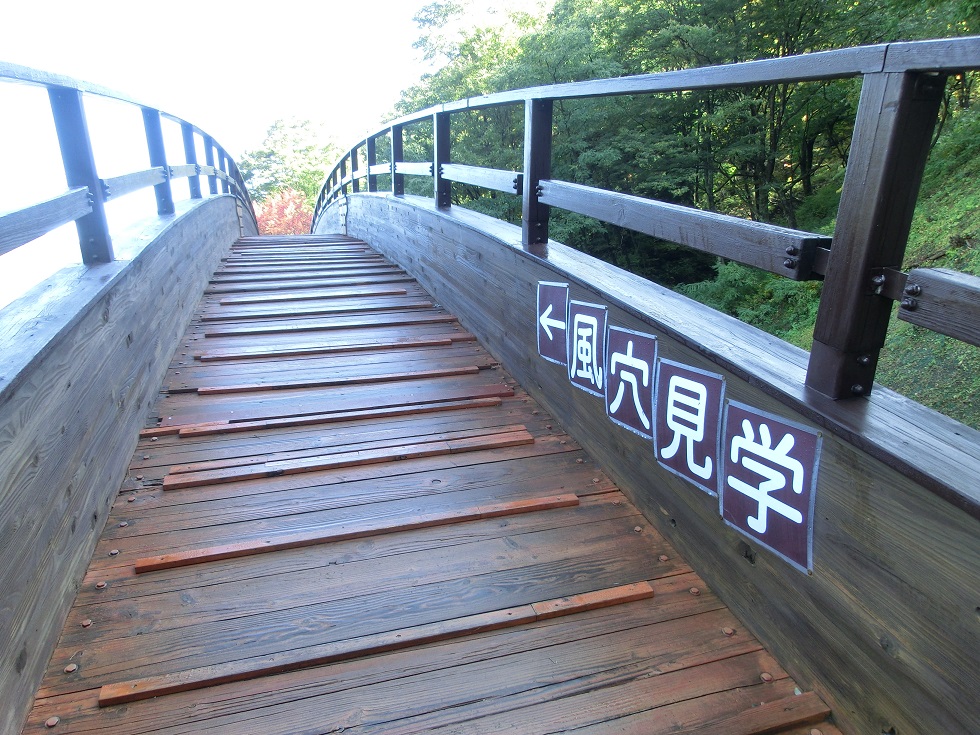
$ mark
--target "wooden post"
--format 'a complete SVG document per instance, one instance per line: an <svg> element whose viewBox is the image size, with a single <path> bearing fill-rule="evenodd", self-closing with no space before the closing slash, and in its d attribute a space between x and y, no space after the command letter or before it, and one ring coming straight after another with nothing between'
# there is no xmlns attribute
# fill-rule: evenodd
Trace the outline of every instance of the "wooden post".
<svg viewBox="0 0 980 735"><path fill-rule="evenodd" d="M846 171L838 217L818 313L805 385L835 399L869 394L871 390L880 348L884 343L892 302L880 294L881 268L901 269L917 195L945 86L945 77L927 73L875 73L865 77Z"/></svg>
<svg viewBox="0 0 980 735"><path fill-rule="evenodd" d="M197 156L194 137L194 128L188 123L181 123L182 137L186 164L198 166ZM202 198L202 193L199 176L189 176L188 181L191 199L198 199Z"/></svg>
<svg viewBox="0 0 980 735"><path fill-rule="evenodd" d="M356 146L350 151L351 169L351 185L353 193L357 193L361 190L357 176L359 169L359 156L358 151L360 146Z"/></svg>
<svg viewBox="0 0 980 735"><path fill-rule="evenodd" d="M339 176L341 187L341 193L344 197L348 194L347 185L343 183L347 176L347 160L348 156L344 156L340 162L340 167Z"/></svg>
<svg viewBox="0 0 980 735"><path fill-rule="evenodd" d="M226 175L228 172L227 162L228 158L227 155L223 149L219 148L219 167ZM228 181L223 178L221 184L222 193L226 194L230 192L230 187Z"/></svg>
<svg viewBox="0 0 980 735"><path fill-rule="evenodd" d="M165 181L154 186L158 214L163 215L173 214L175 210L172 192L169 167L167 160L159 110L150 108L142 108L143 118L151 167L162 167L166 177Z"/></svg>
<svg viewBox="0 0 980 735"><path fill-rule="evenodd" d="M368 177L368 192L377 192L377 176L371 173L371 169L377 163L376 140L374 137L368 137L366 141L366 161Z"/></svg>
<svg viewBox="0 0 980 735"><path fill-rule="evenodd" d="M68 188L87 187L92 211L75 221L83 260L85 264L107 263L115 259L104 206L105 196L101 182L98 176L80 92L74 89L52 86L47 89L62 156Z"/></svg>
<svg viewBox="0 0 980 735"><path fill-rule="evenodd" d="M403 127L400 125L395 125L390 128L391 156L391 171L392 193L396 196L403 196L405 192L404 185L404 175L396 173L397 164L403 160Z"/></svg>
<svg viewBox="0 0 980 735"><path fill-rule="evenodd" d="M524 178L522 209L523 230L522 241L525 249L536 254L546 254L545 248L549 238L548 224L550 211L548 206L539 202L539 182L550 178L551 172L552 125L553 115L553 101L549 99L525 101Z"/></svg>
<svg viewBox="0 0 980 735"><path fill-rule="evenodd" d="M435 203L438 208L447 208L451 206L452 182L443 177L442 165L450 163L451 138L450 133L450 113L446 112L434 113L433 120L433 175Z"/></svg>
<svg viewBox="0 0 980 735"><path fill-rule="evenodd" d="M214 150L214 142L212 136L204 135L205 162L207 166L214 167L215 163ZM213 196L218 194L217 183L217 177L212 174L208 176L208 186L209 194Z"/></svg>

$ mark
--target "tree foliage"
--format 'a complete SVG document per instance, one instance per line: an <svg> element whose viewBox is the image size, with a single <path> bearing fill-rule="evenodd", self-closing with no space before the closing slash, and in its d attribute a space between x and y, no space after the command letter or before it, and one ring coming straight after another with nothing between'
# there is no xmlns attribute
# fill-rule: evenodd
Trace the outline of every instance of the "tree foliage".
<svg viewBox="0 0 980 735"><path fill-rule="evenodd" d="M876 3L834 0L556 0L548 13L504 13L493 23L463 28L460 23L472 1L451 0L431 3L417 18L422 33L418 45L428 57L444 64L404 93L395 114L405 114L442 102L514 88L746 61L880 42L980 33L980 0L884 0ZM861 81L840 80L668 94L559 102L555 105L552 168L554 178L832 235ZM551 234L556 239L687 294L808 348L821 284L797 284L574 214L553 210ZM453 115L453 161L515 171L522 165L523 111L505 106ZM952 78L939 126L944 136L967 127L962 121L976 96L976 73ZM454 184L454 202L517 223L521 219L519 198ZM417 161L431 158L431 125L421 124L409 133L405 151ZM959 147L939 146L945 155L976 161L980 138L959 133ZM960 222L948 237L975 244L977 230ZM431 183L416 180L417 193L431 195ZM928 177L923 199L928 199L930 182L948 181L950 176Z"/></svg>
<svg viewBox="0 0 980 735"><path fill-rule="evenodd" d="M266 235L309 234L313 212L304 193L293 189L286 188L271 193L255 204L255 211L259 229L259 234Z"/></svg>
<svg viewBox="0 0 980 735"><path fill-rule="evenodd" d="M311 207L318 196L320 187L328 171L340 154L340 148L324 133L323 129L306 120L277 120L268 130L261 148L243 153L239 163L239 167L253 200L259 202L276 193L289 189L302 192Z"/></svg>

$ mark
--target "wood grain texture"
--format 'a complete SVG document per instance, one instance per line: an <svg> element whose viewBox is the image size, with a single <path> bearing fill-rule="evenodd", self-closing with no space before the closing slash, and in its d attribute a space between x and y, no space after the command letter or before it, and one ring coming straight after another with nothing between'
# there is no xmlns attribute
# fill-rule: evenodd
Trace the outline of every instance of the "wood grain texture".
<svg viewBox="0 0 980 735"><path fill-rule="evenodd" d="M906 287L910 295L907 305L904 301L897 314L900 319L964 341L975 346L980 346L980 278L946 269L915 269L910 272Z"/></svg>
<svg viewBox="0 0 980 735"><path fill-rule="evenodd" d="M43 328L33 330L46 341L38 346L32 339L20 344L16 357L24 361L18 370L4 374L0 404L0 518L4 519L1 545L6 562L0 575L4 592L0 620L0 646L6 653L0 672L0 731L16 732L21 724L115 494L125 473L136 433L154 399L169 356L186 327L201 291L220 254L240 232L233 200L223 197L203 202L179 219L165 222L157 234L131 262L117 262L101 268L107 280L87 283L83 275L79 291L44 296ZM6 361L16 355L4 351Z"/></svg>
<svg viewBox="0 0 980 735"><path fill-rule="evenodd" d="M802 389L806 355L744 325L693 305L688 300L551 242L544 260L521 252L519 230L466 211L434 212L431 205L409 198L362 196L348 198L347 228L353 235L371 240L387 257L417 277L437 301L447 306L591 454L801 682L816 689L833 708L844 733L889 731L969 733L980 728L980 710L971 694L980 684L971 652L977 647L975 590L980 584L980 552L976 544L980 467L980 434L879 388L869 400L837 404ZM535 286L538 280L570 282L573 298L609 304L611 323L657 335L661 356L726 376L728 396L825 432L817 498L813 576L803 576L720 523L716 502L658 467L648 443L609 425L601 402L570 386L565 371L536 357L534 325ZM497 295L507 293L507 309Z"/></svg>

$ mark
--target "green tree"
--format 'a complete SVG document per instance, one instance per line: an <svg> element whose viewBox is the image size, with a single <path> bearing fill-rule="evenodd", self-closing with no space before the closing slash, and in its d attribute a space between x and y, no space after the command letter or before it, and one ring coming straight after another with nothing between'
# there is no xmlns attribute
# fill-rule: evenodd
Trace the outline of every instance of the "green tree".
<svg viewBox="0 0 980 735"><path fill-rule="evenodd" d="M311 207L318 195L322 182L341 152L339 147L324 132L322 126L317 126L307 120L286 120L278 120L269 128L261 148L253 151L246 151L239 160L240 170L253 199L260 202L275 193L290 189L302 192Z"/></svg>

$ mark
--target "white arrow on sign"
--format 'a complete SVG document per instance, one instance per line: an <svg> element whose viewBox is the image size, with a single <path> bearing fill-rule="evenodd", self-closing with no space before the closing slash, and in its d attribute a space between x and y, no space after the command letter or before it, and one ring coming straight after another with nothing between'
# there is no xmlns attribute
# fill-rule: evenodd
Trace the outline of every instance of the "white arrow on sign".
<svg viewBox="0 0 980 735"><path fill-rule="evenodd" d="M562 330L566 329L566 322L550 318L549 318L553 308L553 304L549 304L539 320L541 325L547 334L549 340L553 340L554 337L551 331L550 327L554 327Z"/></svg>

